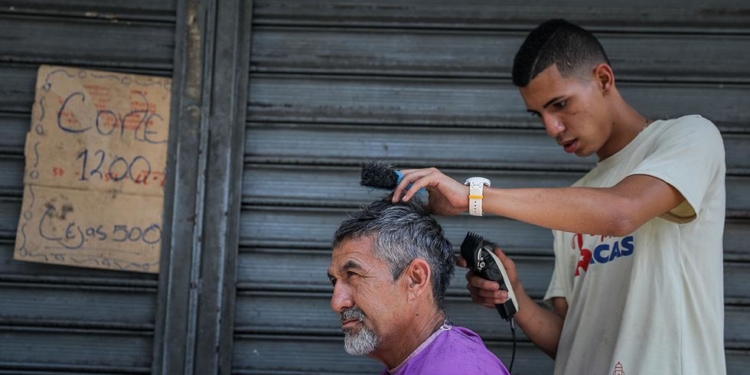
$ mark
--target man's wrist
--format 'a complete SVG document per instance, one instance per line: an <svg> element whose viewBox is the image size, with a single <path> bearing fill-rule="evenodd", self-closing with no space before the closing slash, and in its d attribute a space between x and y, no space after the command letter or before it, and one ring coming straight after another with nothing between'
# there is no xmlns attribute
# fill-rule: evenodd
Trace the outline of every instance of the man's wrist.
<svg viewBox="0 0 750 375"><path fill-rule="evenodd" d="M473 216L483 216L483 209L484 188L485 186L489 187L491 183L489 179L478 177L470 177L465 181L465 185L469 186L468 202L468 211Z"/></svg>

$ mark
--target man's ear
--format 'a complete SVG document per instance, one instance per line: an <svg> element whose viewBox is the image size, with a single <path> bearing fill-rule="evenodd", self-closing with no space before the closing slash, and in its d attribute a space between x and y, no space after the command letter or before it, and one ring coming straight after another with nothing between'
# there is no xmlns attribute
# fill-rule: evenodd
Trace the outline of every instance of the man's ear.
<svg viewBox="0 0 750 375"><path fill-rule="evenodd" d="M613 89L615 85L615 77L611 67L605 63L600 63L595 67L593 71L594 79L596 83L600 89L605 95Z"/></svg>
<svg viewBox="0 0 750 375"><path fill-rule="evenodd" d="M431 270L428 263L423 258L416 258L407 267L404 272L405 279L408 290L409 300L415 299L423 294L432 290L430 279L431 277Z"/></svg>

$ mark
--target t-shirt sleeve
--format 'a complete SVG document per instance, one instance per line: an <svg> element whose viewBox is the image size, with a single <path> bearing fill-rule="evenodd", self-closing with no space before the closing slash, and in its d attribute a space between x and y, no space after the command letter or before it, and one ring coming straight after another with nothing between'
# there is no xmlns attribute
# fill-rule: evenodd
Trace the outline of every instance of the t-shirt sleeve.
<svg viewBox="0 0 750 375"><path fill-rule="evenodd" d="M648 156L632 171L629 175L649 175L660 179L671 185L681 193L687 201L662 216L664 219L679 223L685 223L694 220L701 211L701 206L707 191L713 179L725 172L724 160L725 152L722 137L715 125L701 116L687 116L676 121L660 134Z"/></svg>
<svg viewBox="0 0 750 375"><path fill-rule="evenodd" d="M573 282L573 277L570 265L569 255L565 251L562 243L563 239L562 233L558 231L553 231L554 237L554 241L555 263L550 283L544 297L544 302L551 306L552 306L552 298L560 297L568 299L567 291L571 290L567 285Z"/></svg>
<svg viewBox="0 0 750 375"><path fill-rule="evenodd" d="M565 293L561 283L558 276L557 266L553 271L549 286L544 297L544 302L550 306L552 306L552 299L559 297L565 298Z"/></svg>

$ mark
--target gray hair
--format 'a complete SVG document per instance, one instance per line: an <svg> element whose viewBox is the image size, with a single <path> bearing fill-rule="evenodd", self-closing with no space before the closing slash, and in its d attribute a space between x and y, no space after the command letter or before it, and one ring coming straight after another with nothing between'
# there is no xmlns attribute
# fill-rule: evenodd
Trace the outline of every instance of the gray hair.
<svg viewBox="0 0 750 375"><path fill-rule="evenodd" d="M373 202L363 207L341 223L334 236L333 248L339 246L342 241L356 239L370 235L374 240L373 256L384 261L390 267L394 280L398 279L407 265L415 259L422 258L429 264L432 275L431 279L433 295L439 309L443 308L444 297L454 271L454 262L451 243L445 236L441 226L427 211L422 203L416 197L407 202L393 203L387 198Z"/></svg>

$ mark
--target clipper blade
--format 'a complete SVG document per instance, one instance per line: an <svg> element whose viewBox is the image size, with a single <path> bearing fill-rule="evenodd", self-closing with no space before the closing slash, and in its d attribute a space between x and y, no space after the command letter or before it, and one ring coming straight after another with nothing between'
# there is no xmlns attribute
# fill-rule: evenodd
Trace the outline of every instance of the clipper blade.
<svg viewBox="0 0 750 375"><path fill-rule="evenodd" d="M476 254L478 248L482 247L485 241L483 237L475 233L469 231L466 236L460 247L461 256L467 261L469 268L474 269L476 268L477 259Z"/></svg>

